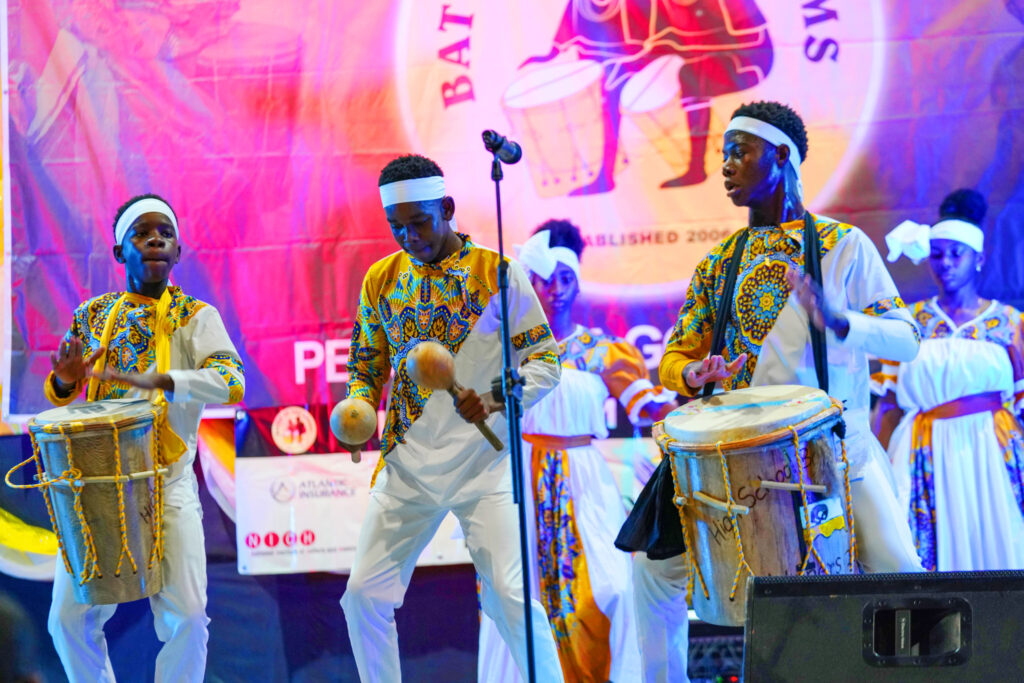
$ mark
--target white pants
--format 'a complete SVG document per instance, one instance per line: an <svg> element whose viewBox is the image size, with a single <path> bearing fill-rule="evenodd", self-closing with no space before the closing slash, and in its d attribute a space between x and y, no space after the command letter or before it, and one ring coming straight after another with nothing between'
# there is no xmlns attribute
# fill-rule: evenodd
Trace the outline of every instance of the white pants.
<svg viewBox="0 0 1024 683"><path fill-rule="evenodd" d="M191 495L181 507L165 502L164 513L165 548L162 566L163 586L160 592L150 598L156 633L163 645L156 659L155 678L156 683L199 683L203 680L206 663L209 619L206 614L206 556L201 510L197 496ZM108 653L103 627L116 611L117 605L87 605L78 603L73 596L73 578L67 573L62 561L58 559L48 623L48 628L70 683L112 683L115 679Z"/></svg>
<svg viewBox="0 0 1024 683"><path fill-rule="evenodd" d="M686 681L686 669L688 628L686 600L687 571L684 556L654 561L639 553L634 563L634 583L639 635L645 683ZM875 460L870 460L850 484L858 549L858 560L865 573L924 571L913 542L906 515L901 509L886 474Z"/></svg>
<svg viewBox="0 0 1024 683"><path fill-rule="evenodd" d="M517 508L510 493L489 494L467 503L445 506L400 500L380 491L373 491L359 537L353 567L341 602L361 681L365 683L398 683L401 675L394 611L401 605L417 560L449 510L457 517L463 530L469 551L482 584L481 609L495 621L522 674L526 678L527 651ZM531 599L531 607L537 680L557 683L563 680L555 644L545 612L538 601Z"/></svg>

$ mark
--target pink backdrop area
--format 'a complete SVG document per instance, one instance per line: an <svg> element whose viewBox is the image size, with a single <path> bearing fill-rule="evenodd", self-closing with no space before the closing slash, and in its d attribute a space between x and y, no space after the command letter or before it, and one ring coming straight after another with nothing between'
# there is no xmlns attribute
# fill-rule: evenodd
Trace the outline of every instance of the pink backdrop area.
<svg viewBox="0 0 1024 683"><path fill-rule="evenodd" d="M584 321L635 340L655 364L695 263L721 236L743 225L744 217L725 199L718 174L720 133L734 106L748 99L780 99L804 112L812 137L805 173L810 208L862 226L879 244L886 230L905 218L930 221L943 194L958 186L976 187L989 198L987 293L1014 301L1024 295L1024 6L1021 1L936 0L926 3L850 0L564 1L409 0L402 2L227 0L6 1L7 8L13 315L11 413L28 414L44 408L41 383L75 305L91 296L123 287L123 276L111 256L113 214L133 194L152 191L168 197L181 219L185 254L172 279L219 309L247 365L248 406L333 402L343 393L345 351L360 282L368 264L395 249L378 203L376 172L396 154L414 151L431 155L444 167L462 229L494 246L493 192L479 132L491 127L519 138L527 153L522 164L506 169L506 224L511 242L520 242L546 217L569 217L581 225L589 244L584 260ZM892 269L908 300L930 293L926 271L899 262ZM549 62L524 64L530 57L548 55L553 45L564 49ZM684 175L687 181L664 189L661 183Z"/></svg>

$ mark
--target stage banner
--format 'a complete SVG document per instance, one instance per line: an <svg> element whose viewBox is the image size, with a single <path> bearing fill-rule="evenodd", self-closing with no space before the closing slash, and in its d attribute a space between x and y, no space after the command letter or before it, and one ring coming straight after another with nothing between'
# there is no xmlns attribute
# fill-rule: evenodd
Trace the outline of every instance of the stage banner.
<svg viewBox="0 0 1024 683"><path fill-rule="evenodd" d="M905 219L933 223L941 197L959 186L978 188L990 201L984 293L1018 303L1024 292L1024 0L897 2L889 0L293 0L6 0L5 124L9 129L4 209L10 212L12 326L4 341L11 349L10 413L30 415L46 407L42 387L54 351L81 300L124 287L124 273L111 254L116 208L135 193L156 192L168 198L180 218L183 255L172 281L217 307L247 366L247 407L332 403L344 395L348 346L360 284L370 263L397 249L381 209L375 181L382 166L397 154L418 151L442 166L461 228L483 245L496 247L494 190L480 132L492 128L522 143L524 159L506 168L502 194L507 247L521 242L547 218L570 218L584 231L580 321L635 342L655 369L695 266L714 245L748 220L725 196L720 170L722 133L738 104L765 99L788 102L804 117L811 141L803 172L808 208L862 227L880 246L885 232ZM891 268L908 302L934 293L927 267L900 261Z"/></svg>
<svg viewBox="0 0 1024 683"><path fill-rule="evenodd" d="M356 543L369 499L370 478L379 457L379 451L368 451L358 465L352 463L349 453L282 457L239 457L235 464L238 571L242 574L269 574L325 571L347 573L352 567ZM471 563L470 557L454 517L449 514L418 560L417 565L443 565Z"/></svg>

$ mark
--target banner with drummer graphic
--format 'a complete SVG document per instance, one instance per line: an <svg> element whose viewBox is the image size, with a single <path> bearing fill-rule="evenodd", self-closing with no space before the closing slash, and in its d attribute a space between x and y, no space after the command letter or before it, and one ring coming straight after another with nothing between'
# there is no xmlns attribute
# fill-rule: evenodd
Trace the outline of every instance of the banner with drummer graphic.
<svg viewBox="0 0 1024 683"><path fill-rule="evenodd" d="M1014 302L1024 294L1024 172L1024 3L1020 0L899 3L888 0L394 0L390 2L231 0L4 2L7 53L3 109L10 147L3 168L11 243L11 376L3 387L12 415L31 415L46 407L41 385L77 303L124 286L123 271L111 256L113 212L134 193L157 192L168 199L179 215L184 256L171 277L188 292L217 306L247 366L247 406L329 404L344 396L348 345L360 284L368 265L396 248L381 210L375 182L380 168L398 153L421 152L441 164L461 228L485 246L496 246L494 187L479 133L491 128L522 144L523 161L505 169L502 200L508 250L547 218L567 218L580 225L588 247L582 257L581 322L628 338L655 368L694 267L713 245L746 223L746 215L726 198L720 173L722 134L734 109L743 102L768 99L790 103L805 119L811 142L803 173L808 208L862 226L876 242L902 219L930 222L943 195L958 186L977 187L990 201L986 293ZM907 301L932 293L927 270L901 262L892 269Z"/></svg>

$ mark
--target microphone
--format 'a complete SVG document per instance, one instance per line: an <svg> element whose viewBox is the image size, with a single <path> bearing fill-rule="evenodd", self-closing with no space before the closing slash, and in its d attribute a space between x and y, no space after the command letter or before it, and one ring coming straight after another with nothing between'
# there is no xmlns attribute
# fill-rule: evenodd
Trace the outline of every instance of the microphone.
<svg viewBox="0 0 1024 683"><path fill-rule="evenodd" d="M522 157L522 149L519 144L503 136L492 130L485 130L482 134L482 138L486 149L496 155L501 162L508 164L516 164Z"/></svg>

